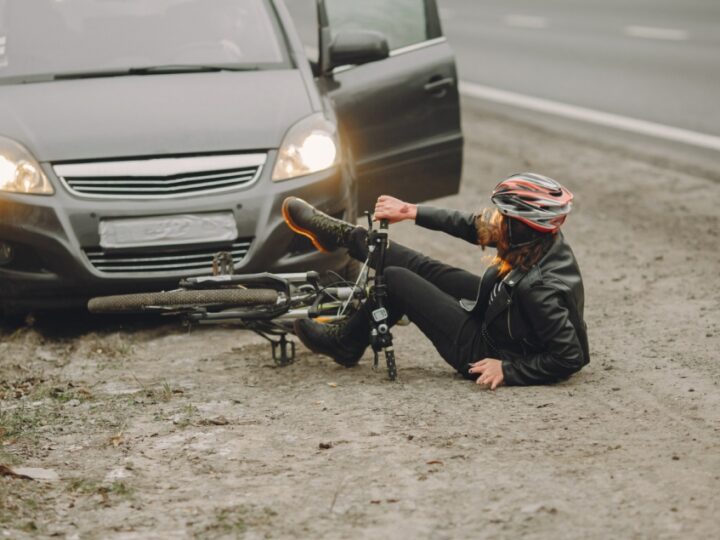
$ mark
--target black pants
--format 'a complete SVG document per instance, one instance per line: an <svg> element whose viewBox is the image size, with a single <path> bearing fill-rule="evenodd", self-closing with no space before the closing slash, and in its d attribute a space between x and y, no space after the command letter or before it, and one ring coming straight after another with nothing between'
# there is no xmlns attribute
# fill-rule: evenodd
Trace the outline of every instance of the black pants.
<svg viewBox="0 0 720 540"><path fill-rule="evenodd" d="M475 299L481 277L464 270L450 266L392 241L386 252L384 275L386 280L388 295L388 311L391 324L397 322L404 314L428 337L444 360L465 377L475 379L477 375L468 374L469 364L487 357L487 349L481 335L481 319L462 308L458 300L462 298ZM359 226L352 234L349 255L363 262L367 257L367 231Z"/></svg>

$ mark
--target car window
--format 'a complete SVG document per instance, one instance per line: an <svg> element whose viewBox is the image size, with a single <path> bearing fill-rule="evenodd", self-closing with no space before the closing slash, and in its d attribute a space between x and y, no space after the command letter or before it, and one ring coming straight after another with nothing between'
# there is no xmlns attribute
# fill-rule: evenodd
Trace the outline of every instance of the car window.
<svg viewBox="0 0 720 540"><path fill-rule="evenodd" d="M274 11L267 0L0 0L0 78L37 74L57 74L167 65L229 65L263 67L290 67L289 59Z"/></svg>
<svg viewBox="0 0 720 540"><path fill-rule="evenodd" d="M382 33L387 39L391 50L397 49L425 41L435 36L429 36L425 0L325 0L326 7L331 29L334 33L347 29L373 30Z"/></svg>
<svg viewBox="0 0 720 540"><path fill-rule="evenodd" d="M7 34L6 25L7 17L5 16L6 6L6 0L0 0L0 69L7 65L6 47L7 39Z"/></svg>
<svg viewBox="0 0 720 540"><path fill-rule="evenodd" d="M387 39L391 49L396 49L422 42L440 36L439 27L432 22L428 23L427 9L427 0L325 0L331 27L334 32L344 29L362 29L380 31ZM285 4L292 17L308 58L312 62L318 62L318 38L316 0L285 0Z"/></svg>
<svg viewBox="0 0 720 540"><path fill-rule="evenodd" d="M285 0L285 4L291 16L305 50L306 55L311 62L317 62L319 54L318 49L318 26L316 0Z"/></svg>

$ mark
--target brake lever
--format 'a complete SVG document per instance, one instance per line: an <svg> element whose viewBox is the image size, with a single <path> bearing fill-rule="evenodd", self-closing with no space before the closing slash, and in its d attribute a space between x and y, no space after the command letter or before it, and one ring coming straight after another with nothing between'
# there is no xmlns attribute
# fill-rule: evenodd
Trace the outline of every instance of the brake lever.
<svg viewBox="0 0 720 540"><path fill-rule="evenodd" d="M365 211L364 213L366 217L368 224L368 231L372 231L373 227L372 215L369 211Z"/></svg>

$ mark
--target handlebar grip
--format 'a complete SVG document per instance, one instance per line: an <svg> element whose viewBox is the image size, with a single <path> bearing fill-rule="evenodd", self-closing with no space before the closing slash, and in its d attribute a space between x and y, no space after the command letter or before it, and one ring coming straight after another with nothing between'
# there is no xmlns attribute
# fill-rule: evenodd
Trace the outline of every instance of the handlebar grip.
<svg viewBox="0 0 720 540"><path fill-rule="evenodd" d="M381 219L380 222L380 226L379 224L380 229L388 229L389 225L389 221L386 219Z"/></svg>

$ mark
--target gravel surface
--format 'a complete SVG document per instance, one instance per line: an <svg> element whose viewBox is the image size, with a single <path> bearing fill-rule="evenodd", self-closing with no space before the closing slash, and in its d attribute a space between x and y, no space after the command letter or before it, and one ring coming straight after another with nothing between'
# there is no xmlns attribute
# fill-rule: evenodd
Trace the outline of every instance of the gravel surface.
<svg viewBox="0 0 720 540"><path fill-rule="evenodd" d="M477 103L465 103L466 162L462 193L437 204L474 210L488 204L488 192L501 177L527 169L558 178L576 193L577 203L565 229L584 273L592 363L568 382L549 387L503 388L491 393L456 377L417 330L409 326L395 331L401 382L390 383L383 372L372 372L369 353L357 368L345 369L302 349L295 364L285 368L273 367L266 343L252 335L223 327L186 332L178 324L71 316L39 319L33 326L3 331L0 349L0 463L45 479L0 478L0 537L21 538L509 538L712 538L720 528L720 299L719 184L629 149L537 125ZM484 254L466 244L404 223L391 229L392 238L465 268L482 270Z"/></svg>

